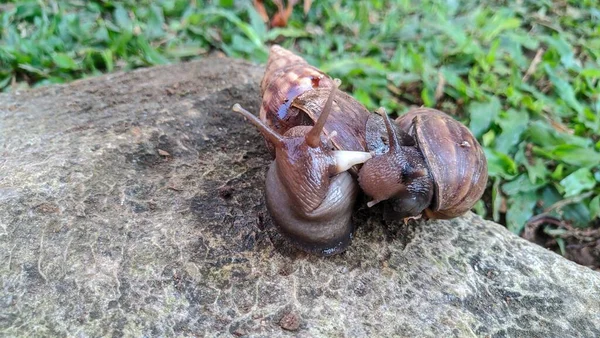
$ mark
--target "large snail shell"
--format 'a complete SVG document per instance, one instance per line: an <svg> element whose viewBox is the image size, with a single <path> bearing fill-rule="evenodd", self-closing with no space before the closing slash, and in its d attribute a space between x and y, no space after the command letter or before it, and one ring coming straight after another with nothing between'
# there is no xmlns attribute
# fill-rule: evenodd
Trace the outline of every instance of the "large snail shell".
<svg viewBox="0 0 600 338"><path fill-rule="evenodd" d="M467 127L443 112L427 108L419 108L399 117L396 121L400 127L414 137L425 158L434 182L434 198L427 213L430 218L452 218L463 214L471 208L481 197L485 189L488 176L486 159L482 148Z"/></svg>
<svg viewBox="0 0 600 338"><path fill-rule="evenodd" d="M261 83L262 103L260 110L260 119L277 132L283 135L290 128L301 125L312 125L317 120L321 113L326 100L334 85L332 79L324 73L309 64L302 58L279 46L275 45L271 47L264 78ZM365 127L370 114L360 103L346 93L339 91L332 106L330 115L325 124L323 132L328 137L334 130L338 135L331 138L336 149L343 150L364 151L366 147L365 142Z"/></svg>
<svg viewBox="0 0 600 338"><path fill-rule="evenodd" d="M279 46L276 45L271 47L266 69L261 85L262 104L260 110L260 119L267 123L267 125L277 132L282 135L289 129L295 126L308 124L302 121L302 116L299 116L297 111L290 111L290 108L295 99L304 92L312 90L320 86L325 86L330 89L333 85L331 79L325 74L316 68L311 66L302 58ZM322 78L327 80L321 84Z"/></svg>

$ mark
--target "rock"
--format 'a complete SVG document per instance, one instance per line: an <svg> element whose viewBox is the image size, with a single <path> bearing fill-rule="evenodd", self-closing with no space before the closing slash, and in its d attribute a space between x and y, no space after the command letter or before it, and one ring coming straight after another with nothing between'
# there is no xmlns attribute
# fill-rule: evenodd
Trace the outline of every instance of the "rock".
<svg viewBox="0 0 600 338"><path fill-rule="evenodd" d="M500 226L471 214L459 219L411 224L383 223L381 209L368 210L361 200L353 217L358 230L348 252L327 259L307 255L290 247L274 229L264 206L263 183L270 157L258 132L229 108L236 101L256 113L259 105L258 85L264 69L241 61L213 58L196 62L138 70L0 96L0 334L7 336L296 336L300 337L369 336L600 337L600 275L513 235Z"/></svg>
<svg viewBox="0 0 600 338"><path fill-rule="evenodd" d="M300 320L301 320L297 314L292 312L288 312L283 316L279 322L280 325L283 329L291 331L295 331L299 329L300 325Z"/></svg>

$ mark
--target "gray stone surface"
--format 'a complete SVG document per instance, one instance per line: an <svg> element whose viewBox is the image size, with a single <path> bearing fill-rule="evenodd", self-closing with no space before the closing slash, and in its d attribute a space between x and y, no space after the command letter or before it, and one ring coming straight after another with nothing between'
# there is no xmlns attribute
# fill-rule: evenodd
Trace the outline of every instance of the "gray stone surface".
<svg viewBox="0 0 600 338"><path fill-rule="evenodd" d="M360 336L441 337L600 337L600 275L512 235L502 227L470 214L461 219L413 224L383 223L381 209L367 210L362 200L353 217L358 227L353 244L345 254L327 258L312 257L290 248L274 229L265 208L262 183L270 158L257 131L228 109L236 101L257 112L259 82L263 68L238 61L218 58L119 74L0 96L0 336L135 336L241 336L356 337Z"/></svg>

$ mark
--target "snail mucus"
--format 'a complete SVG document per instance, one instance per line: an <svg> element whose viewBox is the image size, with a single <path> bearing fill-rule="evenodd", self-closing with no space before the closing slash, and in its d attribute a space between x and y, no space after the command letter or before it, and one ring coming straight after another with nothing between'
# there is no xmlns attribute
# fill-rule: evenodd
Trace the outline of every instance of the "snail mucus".
<svg viewBox="0 0 600 338"><path fill-rule="evenodd" d="M267 172L265 192L267 208L277 228L292 243L304 251L325 256L343 252L350 244L354 228L351 222L352 210L361 191L371 198L368 207L384 201L390 205L394 216L400 219L424 217L429 218L452 218L464 214L482 197L487 181L487 164L482 148L467 127L443 112L428 108L413 109L392 122L383 107L372 113L349 95L338 89L340 82L307 63L304 59L275 44L271 49L261 87L262 101L258 118L235 103L232 109L247 118L261 132L274 159Z"/></svg>

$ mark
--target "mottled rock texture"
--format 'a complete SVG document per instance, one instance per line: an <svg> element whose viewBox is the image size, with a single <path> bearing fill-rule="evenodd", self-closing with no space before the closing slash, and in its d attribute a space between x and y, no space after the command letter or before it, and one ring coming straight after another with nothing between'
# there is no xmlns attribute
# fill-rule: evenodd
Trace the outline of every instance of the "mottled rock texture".
<svg viewBox="0 0 600 338"><path fill-rule="evenodd" d="M500 226L470 214L461 219L413 224L383 223L381 209L368 210L361 199L354 216L358 231L348 252L328 259L310 256L290 248L273 227L264 205L263 182L270 157L257 131L228 109L236 101L257 113L259 107L258 87L263 67L223 58L211 58L197 62L140 70L0 96L0 336L140 337L144 336L355 337L361 336L438 337L600 337L600 275L513 235Z"/></svg>

